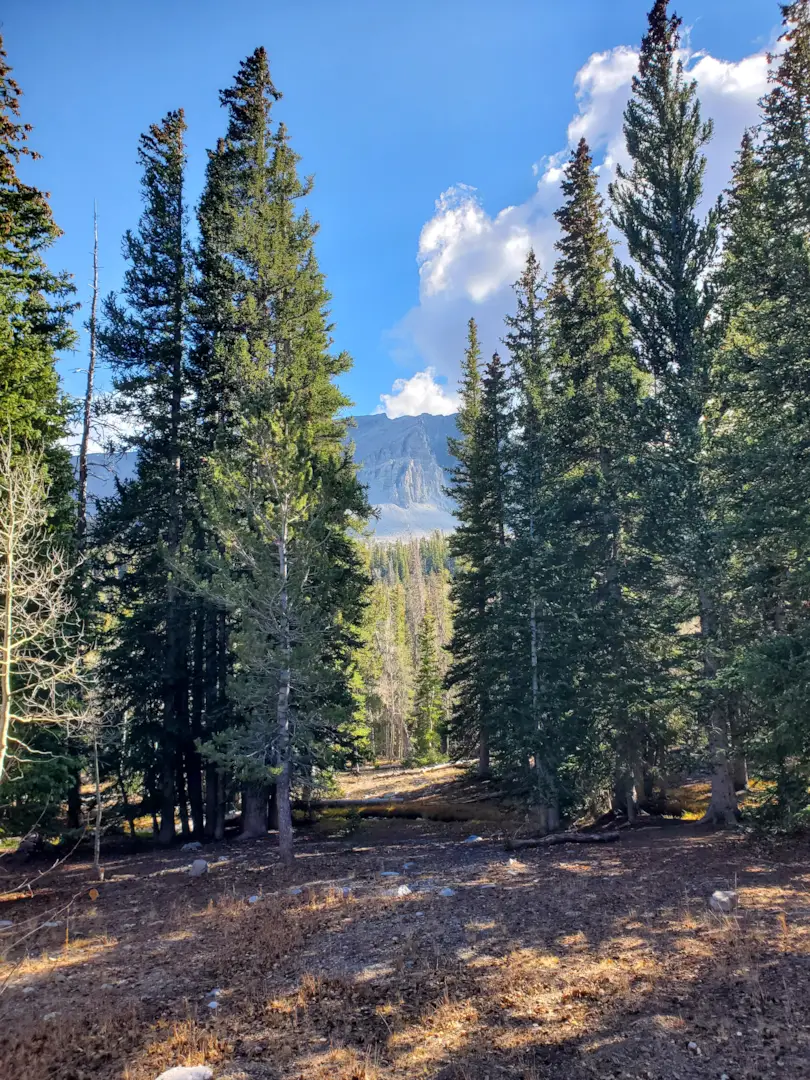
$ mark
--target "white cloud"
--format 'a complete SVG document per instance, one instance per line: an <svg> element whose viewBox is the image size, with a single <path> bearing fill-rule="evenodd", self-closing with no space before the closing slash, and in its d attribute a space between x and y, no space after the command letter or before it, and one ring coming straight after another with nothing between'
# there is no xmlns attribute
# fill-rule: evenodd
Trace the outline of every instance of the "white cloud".
<svg viewBox="0 0 810 1080"><path fill-rule="evenodd" d="M415 416L425 413L437 415L449 415L458 410L458 395L447 391L444 386L436 382L434 369L429 367L425 370L418 372L410 378L400 378L395 381L391 394L380 394L381 404L376 411L385 413L391 419L403 416Z"/></svg>
<svg viewBox="0 0 810 1080"><path fill-rule="evenodd" d="M434 379L435 371L453 383L457 377L469 316L477 318L485 354L496 347L504 332L503 317L513 309L512 286L520 273L529 247L534 247L542 266L549 271L553 265L557 226L552 214L560 202L559 184L569 149L542 158L530 168L538 179L525 202L488 215L475 189L465 184L454 185L436 199L435 212L422 229L418 245L419 300L390 333L392 355L405 367L421 370L411 378L397 380L392 395L381 395L388 416L411 414L409 407L397 405L421 397L420 411L447 412L451 397ZM767 60L764 50L734 63L702 53L684 51L684 61L690 75L697 80L704 116L714 118L714 137L707 151L706 201L714 201L728 182L732 162L744 129L758 121L758 101L767 88ZM624 45L591 55L573 81L577 109L567 129L569 148L585 136L599 165L600 186L605 189L615 173L616 163L627 159L622 130L622 117L638 62L638 51Z"/></svg>

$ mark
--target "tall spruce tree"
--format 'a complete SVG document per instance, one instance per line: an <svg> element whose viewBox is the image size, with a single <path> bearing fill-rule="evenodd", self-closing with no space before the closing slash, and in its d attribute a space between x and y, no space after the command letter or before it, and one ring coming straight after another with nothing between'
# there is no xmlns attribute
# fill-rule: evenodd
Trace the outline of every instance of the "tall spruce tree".
<svg viewBox="0 0 810 1080"><path fill-rule="evenodd" d="M484 569L490 539L481 520L483 480L480 456L481 381L478 333L474 319L469 320L467 345L462 364L459 391L461 403L457 416L459 437L448 439L448 446L457 463L452 470L448 492L455 501L455 514L458 524L450 540L452 555L460 561L451 589L455 615L452 648L453 662L448 675L448 684L454 689L453 736L463 744L478 745L479 775L488 776L490 768L489 733L489 687L480 663L485 636L484 625L489 590Z"/></svg>
<svg viewBox="0 0 810 1080"><path fill-rule="evenodd" d="M345 742L344 727L353 710L347 670L365 589L362 563L348 529L368 512L346 442L347 422L338 416L349 403L333 381L351 365L346 354L331 354L326 308L328 297L313 249L316 228L306 211L299 214L295 204L309 193L311 182L300 180L284 126L273 127L270 112L280 96L272 82L265 50L259 48L242 65L233 86L220 95L230 118L226 137L209 163L209 196L215 184L222 198L204 200L205 256L197 333L203 344L197 353L213 363L220 403L206 412L215 418L210 456L210 512L224 553L213 588L236 615L230 635L236 661L229 682L242 722L217 738L216 751L247 780L244 832L249 835L265 831L268 789L275 784L282 857L292 858L290 790L296 772L322 765L330 748Z"/></svg>
<svg viewBox="0 0 810 1080"><path fill-rule="evenodd" d="M560 822L560 734L567 680L563 674L566 631L558 605L559 570L567 558L554 527L552 478L556 473L557 446L551 420L552 385L544 282L533 250L516 286L517 312L507 319L507 343L511 357L511 434L506 465L510 479L505 518L511 539L500 575L501 606L497 663L503 679L502 716L499 751L512 767L533 774L532 787L547 830L554 830Z"/></svg>
<svg viewBox="0 0 810 1080"><path fill-rule="evenodd" d="M134 426L133 444L138 453L135 479L120 485L116 496L103 505L99 537L125 571L110 578L109 591L117 599L113 641L105 656L106 679L111 692L147 747L155 745L159 757L160 841L167 844L174 837L178 789L187 773L196 835L201 833L203 813L200 773L189 729L191 604L177 577L180 546L193 513L195 477L190 410L186 409L190 267L184 187L186 125L182 111L172 112L141 137L138 156L142 171L143 212L137 231L125 234L123 248L128 265L122 295L107 297L99 340L102 351L111 366L119 401Z"/></svg>
<svg viewBox="0 0 810 1080"><path fill-rule="evenodd" d="M695 642L692 685L702 726L707 733L713 765L712 796L706 818L722 824L733 820L736 808L729 758L731 706L717 678L721 662L719 593L722 576L707 484L708 435L705 418L716 322L711 317L716 297L709 278L717 249L718 217L716 208L699 217L705 167L704 148L712 136L712 124L702 119L695 83L686 75L680 55L679 18L668 13L668 0L657 0L650 13L631 96L625 113L624 132L632 164L629 170L619 169L611 189L613 221L625 238L630 262L616 265L617 280L627 308L639 360L652 377L656 427L647 456L650 478L644 497L658 522L658 536L650 539L653 549L667 557L673 582L688 600L683 617L699 614L700 632Z"/></svg>
<svg viewBox="0 0 810 1080"><path fill-rule="evenodd" d="M758 135L744 138L728 200L726 240L721 277L724 336L719 356L715 396L720 414L720 497L726 507L732 571L730 586L736 620L736 686L749 707L745 733L759 773L775 782L778 811L787 817L807 807L810 772L810 728L807 723L810 578L807 571L810 529L806 508L808 414L802 379L808 365L810 265L810 137L807 120L810 103L810 3L805 0L784 6L783 53L774 62Z"/></svg>
<svg viewBox="0 0 810 1080"><path fill-rule="evenodd" d="M650 663L653 639L661 633L648 598L652 567L639 545L639 458L642 445L642 396L645 380L633 357L627 325L612 277L613 254L589 149L583 138L572 155L561 184L565 202L555 215L562 229L548 302L550 349L554 374L552 410L558 450L555 483L557 534L565 534L569 558L560 571L566 623L578 629L566 656L577 698L566 720L565 742L574 748L568 773L575 781L580 804L612 785L605 748L613 745L625 805L631 819L644 792L644 751L648 740L653 688L660 691L659 673Z"/></svg>

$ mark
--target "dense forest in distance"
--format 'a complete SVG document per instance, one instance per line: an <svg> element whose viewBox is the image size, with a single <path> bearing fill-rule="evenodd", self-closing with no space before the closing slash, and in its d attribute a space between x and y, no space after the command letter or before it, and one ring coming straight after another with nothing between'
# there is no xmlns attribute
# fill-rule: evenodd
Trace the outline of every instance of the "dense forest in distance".
<svg viewBox="0 0 810 1080"><path fill-rule="evenodd" d="M505 320L502 356L482 357L475 318L469 320L450 482L457 526L451 534L381 544L366 535L372 509L348 447L350 403L338 386L352 359L332 349L328 290L315 253L317 226L304 206L312 185L275 110L279 96L264 47L248 56L221 94L222 136L209 151L201 199L189 207L185 115L180 108L155 121L139 142L142 214L122 239L127 269L120 293L102 295L95 264L86 396L71 402L60 388L56 358L75 345L76 288L46 261L59 232L45 193L20 179L19 166L35 145L8 57L0 50L0 826L6 835L77 833L107 804L112 823L152 821L156 841L220 839L234 814L246 838L277 829L282 858L293 859L293 800L333 786L336 773L363 762L474 759L481 779L495 778L536 807L548 832L584 814L636 814L664 799L671 778L691 769L712 777L707 822L729 826L739 817L738 794L756 776L759 817L778 824L804 822L810 801L810 430L806 386L810 362L810 0L787 4L758 125L744 134L725 193L716 206L703 199L704 152L714 133L681 56L681 22L666 0L654 0L623 122L628 158L604 193L586 140L574 147L562 173L555 264L543 267L530 251ZM120 446L138 453L134 474L89 512L87 463L92 426L99 417L128 434ZM83 433L76 471L65 448L66 432L77 424ZM113 393L99 395L93 379L101 363L112 371Z"/></svg>

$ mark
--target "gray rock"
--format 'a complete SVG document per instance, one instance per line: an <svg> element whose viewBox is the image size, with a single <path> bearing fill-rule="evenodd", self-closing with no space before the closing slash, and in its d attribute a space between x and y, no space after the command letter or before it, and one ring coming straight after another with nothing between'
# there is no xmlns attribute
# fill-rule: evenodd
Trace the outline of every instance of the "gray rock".
<svg viewBox="0 0 810 1080"><path fill-rule="evenodd" d="M13 921L9 920L0 920L0 930L7 929L13 926Z"/></svg>
<svg viewBox="0 0 810 1080"><path fill-rule="evenodd" d="M455 890L449 887L444 887L439 891L438 895L442 897L450 897L455 895Z"/></svg>
<svg viewBox="0 0 810 1080"><path fill-rule="evenodd" d="M388 877L396 877L400 876L399 872L389 871L381 871L379 876Z"/></svg>
<svg viewBox="0 0 810 1080"><path fill-rule="evenodd" d="M481 836L474 834L469 836L469 837L465 839L464 843L475 843L480 842L484 839Z"/></svg>
<svg viewBox="0 0 810 1080"><path fill-rule="evenodd" d="M208 872L208 862L204 859L196 859L191 863L190 874L192 878L200 877Z"/></svg>
<svg viewBox="0 0 810 1080"><path fill-rule="evenodd" d="M406 896L411 895L411 890L409 886L405 884L398 887L395 891L395 895L402 897Z"/></svg>
<svg viewBox="0 0 810 1080"><path fill-rule="evenodd" d="M288 890L291 895L297 896L301 895L303 891L301 887L292 887Z"/></svg>
<svg viewBox="0 0 810 1080"><path fill-rule="evenodd" d="M198 841L195 841L184 844L181 848L181 852L191 852L198 851L202 849L202 843Z"/></svg>
<svg viewBox="0 0 810 1080"><path fill-rule="evenodd" d="M257 903L259 900L259 896L257 895L253 895L248 898L248 903L252 905Z"/></svg>
<svg viewBox="0 0 810 1080"><path fill-rule="evenodd" d="M165 1071L158 1076L155 1080L212 1080L213 1076L212 1071L208 1066L176 1066Z"/></svg>
<svg viewBox="0 0 810 1080"><path fill-rule="evenodd" d="M709 906L712 911L719 914L729 914L737 908L738 904L738 895L736 891L730 890L716 890L709 899Z"/></svg>

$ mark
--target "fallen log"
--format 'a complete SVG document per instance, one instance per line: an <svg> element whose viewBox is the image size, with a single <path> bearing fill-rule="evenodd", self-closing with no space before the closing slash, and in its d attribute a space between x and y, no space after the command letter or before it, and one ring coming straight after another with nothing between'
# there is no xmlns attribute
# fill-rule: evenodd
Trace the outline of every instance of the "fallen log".
<svg viewBox="0 0 810 1080"><path fill-rule="evenodd" d="M618 841L622 835L618 830L609 832L595 833L572 832L564 833L554 833L538 839L529 839L523 840L507 839L505 846L507 851L517 851L532 848L541 848L559 844L574 843L606 843Z"/></svg>

